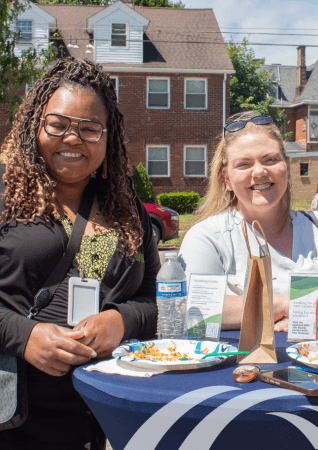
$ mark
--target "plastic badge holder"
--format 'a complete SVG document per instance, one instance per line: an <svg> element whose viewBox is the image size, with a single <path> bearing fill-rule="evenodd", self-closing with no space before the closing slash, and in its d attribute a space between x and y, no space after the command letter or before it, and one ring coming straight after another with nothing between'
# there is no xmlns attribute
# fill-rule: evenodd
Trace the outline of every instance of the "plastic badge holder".
<svg viewBox="0 0 318 450"><path fill-rule="evenodd" d="M68 325L74 326L84 319L91 315L99 313L99 282L94 279L84 279L76 277L71 277L69 280L68 312Z"/></svg>

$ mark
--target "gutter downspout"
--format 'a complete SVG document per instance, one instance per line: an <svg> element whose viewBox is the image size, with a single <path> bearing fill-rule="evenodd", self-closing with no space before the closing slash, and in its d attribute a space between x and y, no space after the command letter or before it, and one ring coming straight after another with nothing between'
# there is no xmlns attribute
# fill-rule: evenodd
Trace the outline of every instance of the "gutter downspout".
<svg viewBox="0 0 318 450"><path fill-rule="evenodd" d="M223 86L223 138L224 136L224 128L226 124L226 87L227 75L228 74L224 73Z"/></svg>

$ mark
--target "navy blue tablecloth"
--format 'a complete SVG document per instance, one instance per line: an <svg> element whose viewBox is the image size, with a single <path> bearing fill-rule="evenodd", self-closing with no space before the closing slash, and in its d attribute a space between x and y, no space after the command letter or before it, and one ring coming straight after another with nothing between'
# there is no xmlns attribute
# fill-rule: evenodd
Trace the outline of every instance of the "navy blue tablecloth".
<svg viewBox="0 0 318 450"><path fill-rule="evenodd" d="M221 364L210 368L180 372L169 372L148 378L139 378L88 372L79 367L74 371L73 382L76 389L90 408L104 430L114 450L161 450L232 449L244 450L250 445L257 450L292 450L301 447L302 450L318 448L318 398L307 397L294 391L282 389L259 381L243 384L233 382L232 373L237 364L234 355ZM286 353L286 333L276 333L276 345L279 365L260 365L263 370L294 365ZM238 347L239 331L222 332L221 339Z"/></svg>

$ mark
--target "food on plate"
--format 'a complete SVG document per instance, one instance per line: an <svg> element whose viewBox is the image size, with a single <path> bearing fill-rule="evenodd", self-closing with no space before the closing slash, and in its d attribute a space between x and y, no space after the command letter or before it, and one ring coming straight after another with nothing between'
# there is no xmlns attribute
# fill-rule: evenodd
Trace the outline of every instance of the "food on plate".
<svg viewBox="0 0 318 450"><path fill-rule="evenodd" d="M176 345L172 340L172 346L167 348L169 353L160 352L159 348L155 348L151 345L147 345L141 350L136 350L133 354L135 359L153 360L160 361L178 361L184 359L191 360L195 359L189 357L188 353L181 353L176 351Z"/></svg>
<svg viewBox="0 0 318 450"><path fill-rule="evenodd" d="M297 345L297 349L299 353L299 355L308 358L309 362L313 361L318 360L318 344L315 340L313 343L308 342L304 343L301 343Z"/></svg>

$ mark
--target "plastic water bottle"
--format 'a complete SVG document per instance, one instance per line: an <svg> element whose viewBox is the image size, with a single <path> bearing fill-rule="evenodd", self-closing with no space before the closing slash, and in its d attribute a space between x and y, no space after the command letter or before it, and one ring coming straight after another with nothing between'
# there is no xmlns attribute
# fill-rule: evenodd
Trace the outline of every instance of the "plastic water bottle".
<svg viewBox="0 0 318 450"><path fill-rule="evenodd" d="M157 292L156 296L158 309L158 322L157 331L158 339L170 339L168 338L181 339L186 338L186 313L187 291L187 285L186 276L181 266L177 261L177 253L166 253L165 257L166 259L157 276Z"/></svg>

